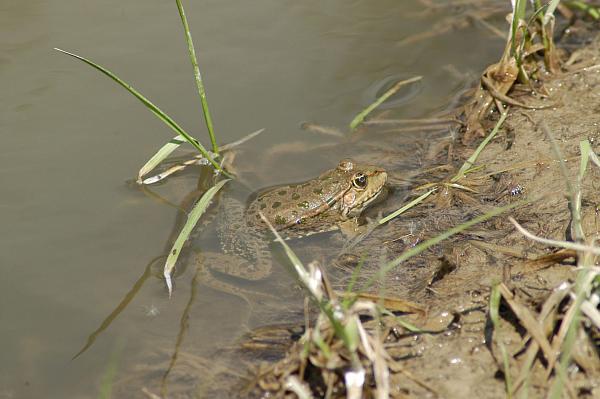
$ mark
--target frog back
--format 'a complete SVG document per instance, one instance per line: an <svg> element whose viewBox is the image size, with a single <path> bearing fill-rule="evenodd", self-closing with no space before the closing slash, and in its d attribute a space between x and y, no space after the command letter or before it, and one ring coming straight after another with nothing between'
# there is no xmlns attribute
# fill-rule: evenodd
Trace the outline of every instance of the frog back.
<svg viewBox="0 0 600 399"><path fill-rule="evenodd" d="M278 230L292 230L304 231L313 229L320 231L329 230L331 226L343 219L339 212L337 203L340 197L348 188L349 182L339 170L332 170L324 173L317 178L305 182L277 187L265 190L257 195L255 199L249 204L246 215L248 226L264 226L259 213L263 214L270 223Z"/></svg>

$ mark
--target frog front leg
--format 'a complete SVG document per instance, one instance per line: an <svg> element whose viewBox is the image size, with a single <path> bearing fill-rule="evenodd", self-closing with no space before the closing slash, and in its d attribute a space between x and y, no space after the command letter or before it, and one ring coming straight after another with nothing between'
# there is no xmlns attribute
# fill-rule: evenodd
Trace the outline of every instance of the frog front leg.
<svg viewBox="0 0 600 399"><path fill-rule="evenodd" d="M338 226L345 239L350 240L362 234L366 231L366 226L359 225L357 218L352 218L339 222L338 221Z"/></svg>

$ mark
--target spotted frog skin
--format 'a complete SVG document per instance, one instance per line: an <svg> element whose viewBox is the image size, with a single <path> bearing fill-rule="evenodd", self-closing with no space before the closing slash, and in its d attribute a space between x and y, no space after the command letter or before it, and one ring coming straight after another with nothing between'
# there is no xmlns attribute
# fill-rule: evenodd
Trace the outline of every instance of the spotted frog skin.
<svg viewBox="0 0 600 399"><path fill-rule="evenodd" d="M240 290L213 278L210 269L247 280L258 280L266 277L270 274L272 265L268 237L268 228L260 216L261 212L284 238L296 238L322 232L339 229L341 224L356 223L358 216L380 195L387 180L387 173L382 169L374 166L357 164L351 160L342 160L336 168L326 171L317 178L301 183L274 187L260 193L245 210L241 203L232 199L224 198L221 202L222 208L218 213L220 220L217 229L222 246L223 254L202 253L197 255L197 264L202 265L203 279L209 285L220 290L238 294Z"/></svg>

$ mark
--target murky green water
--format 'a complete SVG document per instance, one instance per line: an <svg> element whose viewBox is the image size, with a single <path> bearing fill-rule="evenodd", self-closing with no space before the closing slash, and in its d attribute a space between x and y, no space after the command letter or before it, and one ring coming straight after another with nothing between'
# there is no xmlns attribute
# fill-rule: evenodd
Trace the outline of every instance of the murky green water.
<svg viewBox="0 0 600 399"><path fill-rule="evenodd" d="M119 348L121 379L141 364L158 347L168 355L177 340L181 315L190 295L191 271L178 278L176 295L169 301L161 279L149 278L129 305L97 339L93 346L76 360L70 360L128 292L152 259L163 254L177 211L151 199L124 183L134 177L139 166L173 134L129 95L94 70L52 50L56 46L87 56L106 66L131 83L201 139L206 137L176 7L173 1L23 1L4 0L0 5L0 165L2 232L0 243L0 398L96 398L112 352ZM264 135L247 145L236 161L255 187L310 177L334 164L349 147L285 152L284 143L295 142L305 150L325 139L300 130L300 122L309 121L343 128L368 101L367 88L391 75L425 76L419 94L393 110L395 117L423 117L444 109L453 97L480 70L498 57L504 42L477 23L405 46L398 43L411 34L428 31L446 15L439 11L425 11L419 1L291 1L212 1L185 2L219 138L227 143L257 129L266 128ZM190 309L189 327L183 345L186 351L209 357L218 348L229 344L247 328L268 321L254 316L242 300L201 286ZM284 272L258 287L264 291L293 291L293 281ZM452 9L456 21L465 21L465 10ZM190 174L173 180L194 183Z"/></svg>

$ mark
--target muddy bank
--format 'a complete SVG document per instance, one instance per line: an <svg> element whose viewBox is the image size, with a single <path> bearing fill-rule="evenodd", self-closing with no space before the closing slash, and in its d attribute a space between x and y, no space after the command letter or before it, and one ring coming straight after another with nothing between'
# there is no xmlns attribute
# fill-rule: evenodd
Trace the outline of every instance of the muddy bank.
<svg viewBox="0 0 600 399"><path fill-rule="evenodd" d="M523 236L507 219L511 216L533 234L549 239L570 241L574 238L568 198L568 186L554 147L558 147L566 166L568 181L574 182L579 171L580 141L589 140L595 152L599 152L600 62L600 41L596 38L592 44L571 54L562 71L545 79L543 85L548 97L531 96L523 87L515 87L513 96L523 103L542 103L553 106L535 110L512 106L500 132L484 150L477 162L479 169L458 182L467 189L442 188L424 203L375 231L358 245L338 257L331 272L338 287L345 286L354 267L368 254L360 279L366 280L378 270L380 256L392 259L412 246L491 209L524 200L532 202L477 226L405 262L388 274L385 282L372 292L416 302L427 309L427 316L414 315L407 318L415 324L436 333L412 334L388 318L384 323L385 346L392 359L392 397L464 397L497 398L506 396L506 377L519 382L518 372L526 361L525 351L531 343L527 332L507 306L500 307L504 322L494 338L501 340L510 354L509 367L506 373L494 339L488 312L490 290L493 284L501 281L514 295L516 300L536 315L547 298L564 282L574 282L576 275L576 254L552 246L539 244ZM571 395L590 398L600 396L599 332L591 325L588 337L582 337L575 365L570 371ZM421 173L411 178L413 187L433 182L447 180L456 173L447 165L460 165L473 150L456 141L430 148L429 155L436 160L428 163ZM587 237L600 233L599 197L597 183L600 171L592 164L582 184L582 225ZM285 377L297 371L293 364L301 348L297 344L278 365L262 367L254 395L261 396L265 391L284 397L282 388ZM526 389L530 397L545 397L550 385L542 355L531 371ZM499 116L491 114L488 122L492 127Z"/></svg>

